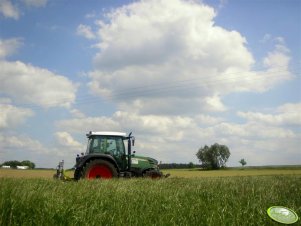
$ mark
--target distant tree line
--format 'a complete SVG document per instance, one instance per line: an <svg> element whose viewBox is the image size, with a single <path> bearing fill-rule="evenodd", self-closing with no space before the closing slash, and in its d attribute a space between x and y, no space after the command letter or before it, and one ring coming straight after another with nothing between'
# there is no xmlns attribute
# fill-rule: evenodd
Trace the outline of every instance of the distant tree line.
<svg viewBox="0 0 301 226"><path fill-rule="evenodd" d="M20 161L22 162L15 160L11 160L13 161L7 161L1 164L1 166L10 166L12 168L17 168L17 166L28 166L29 169L34 169L35 167L35 163L32 162L28 160Z"/></svg>
<svg viewBox="0 0 301 226"><path fill-rule="evenodd" d="M162 163L159 165L160 169L185 169L200 168L201 166L202 165L195 164L191 162L189 163Z"/></svg>

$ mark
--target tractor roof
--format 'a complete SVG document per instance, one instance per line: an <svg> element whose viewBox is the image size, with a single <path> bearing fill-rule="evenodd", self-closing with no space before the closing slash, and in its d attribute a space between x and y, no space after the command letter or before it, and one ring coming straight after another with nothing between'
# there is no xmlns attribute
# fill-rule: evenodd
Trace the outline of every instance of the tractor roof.
<svg viewBox="0 0 301 226"><path fill-rule="evenodd" d="M87 137L89 137L95 135L110 136L117 136L126 137L126 133L120 132L106 132L108 131L94 132L90 131L87 135Z"/></svg>

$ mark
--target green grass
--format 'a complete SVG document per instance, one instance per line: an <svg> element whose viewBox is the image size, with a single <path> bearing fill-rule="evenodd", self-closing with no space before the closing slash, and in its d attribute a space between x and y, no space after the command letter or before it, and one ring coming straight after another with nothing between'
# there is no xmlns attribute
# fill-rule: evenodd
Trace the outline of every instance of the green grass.
<svg viewBox="0 0 301 226"><path fill-rule="evenodd" d="M141 179L127 179L94 181L64 182L45 179L0 178L0 225L122 225L186 225L190 226L197 225L279 225L268 217L266 213L267 208L274 205L282 205L291 208L301 215L301 175L274 175L272 176L262 176L195 178L173 178L157 180Z"/></svg>
<svg viewBox="0 0 301 226"><path fill-rule="evenodd" d="M267 167L260 167L230 168L218 170L203 170L195 168L196 169L172 169L162 170L165 174L170 173L172 178L178 177L185 178L192 178L215 177L224 177L243 176L276 175L301 175L301 169L300 165L295 167L273 167L275 168ZM0 178L47 178L51 179L56 172L56 170L46 170L48 169L43 170L39 169L29 170L3 169L0 169ZM73 178L74 171L70 170L66 170L66 175Z"/></svg>
<svg viewBox="0 0 301 226"><path fill-rule="evenodd" d="M191 178L214 177L222 177L245 176L257 176L280 175L300 175L301 177L301 167L278 167L272 168L268 167L260 168L262 167L257 168L253 167L255 168L229 168L217 170L203 170L195 168L196 169L176 169L162 170L165 174L170 173L172 178L175 177Z"/></svg>

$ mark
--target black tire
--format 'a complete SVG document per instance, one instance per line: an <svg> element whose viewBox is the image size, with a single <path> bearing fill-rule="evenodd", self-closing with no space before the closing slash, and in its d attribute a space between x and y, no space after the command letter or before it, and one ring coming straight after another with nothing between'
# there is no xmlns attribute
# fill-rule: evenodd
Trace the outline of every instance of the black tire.
<svg viewBox="0 0 301 226"><path fill-rule="evenodd" d="M118 177L118 174L116 169L114 165L111 163L105 160L99 159L95 159L97 160L93 160L88 163L83 167L81 175L81 178L88 179L108 179Z"/></svg>

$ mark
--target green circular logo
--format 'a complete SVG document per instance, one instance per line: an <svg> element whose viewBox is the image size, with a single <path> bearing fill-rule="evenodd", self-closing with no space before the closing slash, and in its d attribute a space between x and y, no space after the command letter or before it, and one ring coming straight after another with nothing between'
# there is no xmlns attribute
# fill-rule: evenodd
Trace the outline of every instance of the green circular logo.
<svg viewBox="0 0 301 226"><path fill-rule="evenodd" d="M280 223L287 224L292 224L298 221L298 215L292 210L286 207L280 206L272 206L267 210L267 214L274 220Z"/></svg>

